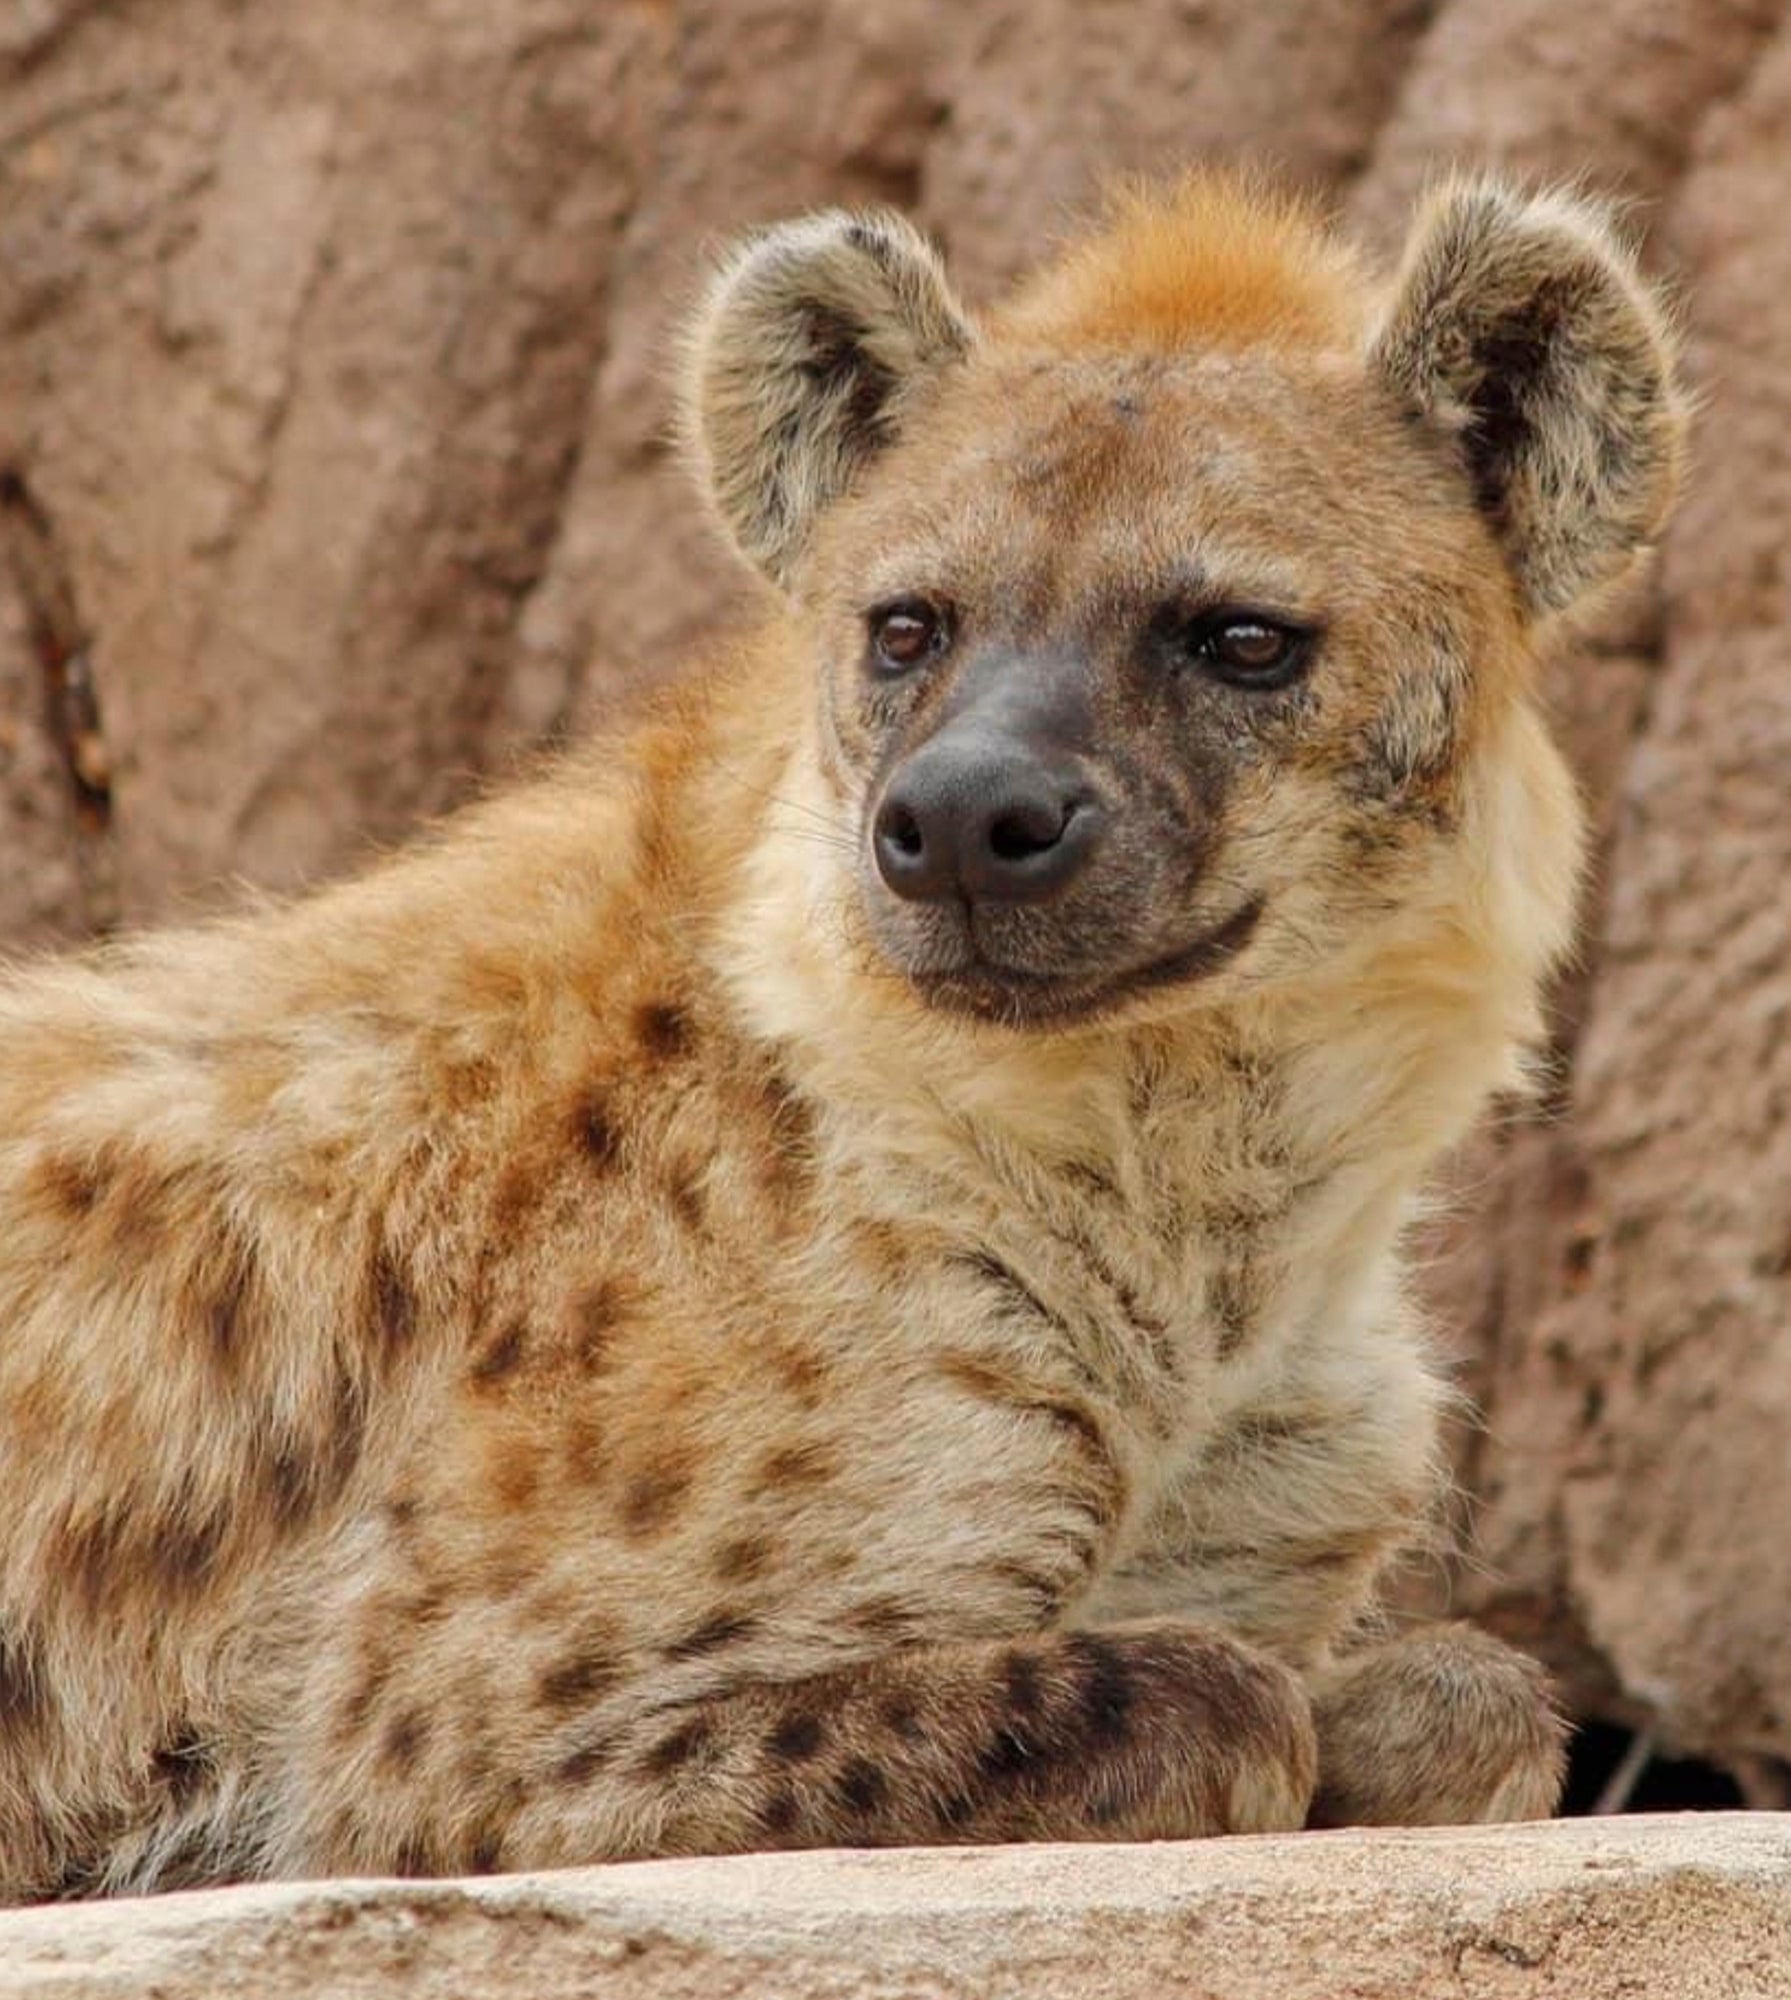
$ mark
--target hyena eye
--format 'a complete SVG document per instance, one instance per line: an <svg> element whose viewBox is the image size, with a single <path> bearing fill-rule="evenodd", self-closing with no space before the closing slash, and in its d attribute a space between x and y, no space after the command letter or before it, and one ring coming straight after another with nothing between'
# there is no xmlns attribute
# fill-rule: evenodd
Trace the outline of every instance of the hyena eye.
<svg viewBox="0 0 1791 2000"><path fill-rule="evenodd" d="M1218 679L1238 687L1272 689L1288 686L1304 669L1314 636L1310 629L1253 612L1222 611L1205 614L1184 629L1184 643L1189 654Z"/></svg>
<svg viewBox="0 0 1791 2000"><path fill-rule="evenodd" d="M946 613L924 599L910 598L879 606L870 613L868 622L876 664L890 672L905 672L941 654L950 640Z"/></svg>

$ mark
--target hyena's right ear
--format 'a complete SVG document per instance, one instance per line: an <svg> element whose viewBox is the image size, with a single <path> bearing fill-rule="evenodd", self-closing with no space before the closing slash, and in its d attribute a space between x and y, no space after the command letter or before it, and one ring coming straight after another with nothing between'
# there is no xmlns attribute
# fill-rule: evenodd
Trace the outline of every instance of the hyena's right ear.
<svg viewBox="0 0 1791 2000"><path fill-rule="evenodd" d="M865 461L895 435L906 399L969 349L975 334L931 246L895 213L828 211L748 237L718 272L690 330L680 395L682 426L712 504L745 558L778 584L786 583L819 512L841 496Z"/></svg>
<svg viewBox="0 0 1791 2000"><path fill-rule="evenodd" d="M1564 610L1617 578L1662 525L1678 480L1686 417L1670 323L1626 247L1598 206L1561 193L1525 194L1484 176L1443 183L1420 210L1374 349L1374 361L1408 407L1455 435L1478 502L1502 544L1524 608L1533 618Z"/></svg>

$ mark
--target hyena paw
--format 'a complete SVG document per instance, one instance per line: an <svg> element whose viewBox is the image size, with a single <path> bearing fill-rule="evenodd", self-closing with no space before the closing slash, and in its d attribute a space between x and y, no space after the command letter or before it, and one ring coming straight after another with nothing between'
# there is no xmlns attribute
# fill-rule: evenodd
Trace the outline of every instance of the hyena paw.
<svg viewBox="0 0 1791 2000"><path fill-rule="evenodd" d="M1132 1690L1130 1739L1115 1758L1090 1762L1100 1774L1090 1813L1093 1827L1115 1838L1165 1838L1293 1830L1305 1823L1317 1777L1317 1746L1309 1696L1298 1678L1277 1660L1215 1632L1164 1624L1112 1628L1065 1641L1066 1646L1117 1650Z"/></svg>
<svg viewBox="0 0 1791 2000"><path fill-rule="evenodd" d="M1319 1781L1312 1824L1457 1824L1547 1818L1558 1804L1563 1775L1566 1733L1541 1667L1526 1656L1465 1624L1427 1627L1345 1658L1314 1677L1313 1695L1319 1745Z"/></svg>

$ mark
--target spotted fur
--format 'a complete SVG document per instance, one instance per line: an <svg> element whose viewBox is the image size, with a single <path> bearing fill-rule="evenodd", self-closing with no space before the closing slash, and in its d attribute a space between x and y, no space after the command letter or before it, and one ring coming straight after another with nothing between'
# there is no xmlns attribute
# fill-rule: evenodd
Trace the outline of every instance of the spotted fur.
<svg viewBox="0 0 1791 2000"><path fill-rule="evenodd" d="M1473 184L1438 198L1391 287L1296 208L1210 180L1132 202L978 327L905 224L825 216L756 238L722 268L690 346L686 423L721 520L777 585L756 624L630 737L589 747L365 875L290 906L11 972L0 989L0 1881L13 1899L296 1872L468 1870L805 1843L1200 1834L1332 1820L1546 1811L1559 1733L1530 1670L1471 1633L1360 1646L1385 1564L1426 1526L1440 1389L1400 1272L1399 1241L1427 1165L1520 1070L1543 978L1568 937L1580 817L1533 694L1536 616L1596 584L1659 524L1678 415L1657 315L1596 214ZM1011 1007L928 995L925 931L877 901L863 829L888 763L996 663L1057 681L1126 796L1099 898L1005 923ZM1162 664L1155 605L1165 589L1288 594L1324 625L1312 675L1284 701L1247 707ZM878 591L951 587L965 650L911 684L867 673L863 615Z"/></svg>

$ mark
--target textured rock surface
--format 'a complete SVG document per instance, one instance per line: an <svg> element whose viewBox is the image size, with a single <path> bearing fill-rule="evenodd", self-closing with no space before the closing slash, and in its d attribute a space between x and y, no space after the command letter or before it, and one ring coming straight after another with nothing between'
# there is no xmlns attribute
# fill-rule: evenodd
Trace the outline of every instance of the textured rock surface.
<svg viewBox="0 0 1791 2000"><path fill-rule="evenodd" d="M468 1883L287 1885L0 1917L0 1996L91 2000L153 1992L159 2000L464 1995L552 2000L599 1993L607 2000L1005 2000L1025 1993L1060 2000L1409 2000L1782 2000L1791 1993L1791 1817L1737 1815L1426 1833L1341 1834L1151 1846L846 1853L668 1862Z"/></svg>
<svg viewBox="0 0 1791 2000"><path fill-rule="evenodd" d="M1562 995L1560 1118L1509 1120L1464 1160L1435 1275L1489 1420L1461 1449L1481 1539L1454 1596L1555 1657L1582 1709L1642 1720L1734 1764L1769 1799L1791 1753L1791 1126L1787 601L1791 506L1791 237L1783 209L1791 34L1782 0L1502 0L1131 0L888 0L431 0L399 12L335 0L16 0L0 14L0 944L33 944L210 903L229 876L288 886L338 866L662 673L735 588L682 491L664 442L667 333L708 241L742 223L825 200L898 200L941 235L971 291L985 291L1043 246L1102 171L1263 154L1324 188L1386 244L1423 173L1447 156L1580 176L1643 198L1655 258L1682 278L1703 415L1697 481L1650 598L1556 667L1561 713L1608 830L1587 966Z"/></svg>

